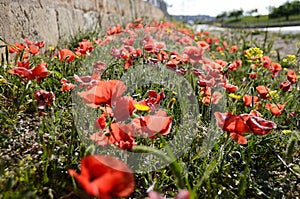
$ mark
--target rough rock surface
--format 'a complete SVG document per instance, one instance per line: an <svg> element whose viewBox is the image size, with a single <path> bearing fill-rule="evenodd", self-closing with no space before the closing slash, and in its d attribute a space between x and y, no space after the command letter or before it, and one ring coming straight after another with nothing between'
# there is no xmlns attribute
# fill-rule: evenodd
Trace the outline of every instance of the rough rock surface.
<svg viewBox="0 0 300 199"><path fill-rule="evenodd" d="M37 41L42 40L48 45L57 45L60 40L64 40L77 33L79 29L84 31L87 30L91 30L96 27L106 27L110 25L122 24L139 17L145 17L149 19L154 19L158 20L163 18L164 14L161 10L142 0L0 0L0 11L1 15L0 20L0 37L5 39L8 42L22 42L22 38L26 38Z"/></svg>

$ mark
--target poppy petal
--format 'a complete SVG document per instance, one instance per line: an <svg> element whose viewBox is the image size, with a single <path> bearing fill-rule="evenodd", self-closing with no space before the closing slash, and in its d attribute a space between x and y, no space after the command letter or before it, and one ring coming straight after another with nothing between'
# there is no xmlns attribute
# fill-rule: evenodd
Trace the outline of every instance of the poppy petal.
<svg viewBox="0 0 300 199"><path fill-rule="evenodd" d="M84 157L81 161L81 174L76 173L73 169L69 169L68 172L71 176L75 178L85 191L91 195L96 197L108 199L114 196L119 197L126 197L130 195L133 191L135 185L134 176L132 172L126 164L120 160L113 158L115 157L100 155L92 155Z"/></svg>
<svg viewBox="0 0 300 199"><path fill-rule="evenodd" d="M247 139L242 135L238 133L232 132L230 134L231 138L240 144L243 144L241 145L247 144Z"/></svg>
<svg viewBox="0 0 300 199"><path fill-rule="evenodd" d="M257 117L251 116L247 122L252 132L256 135L262 135L266 134L273 129L277 128L277 126L274 122L263 119L264 118Z"/></svg>

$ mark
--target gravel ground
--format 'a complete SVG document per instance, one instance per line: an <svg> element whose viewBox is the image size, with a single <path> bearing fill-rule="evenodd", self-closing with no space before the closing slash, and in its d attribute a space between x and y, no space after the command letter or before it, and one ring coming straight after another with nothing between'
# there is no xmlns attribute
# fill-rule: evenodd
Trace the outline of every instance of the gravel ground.
<svg viewBox="0 0 300 199"><path fill-rule="evenodd" d="M273 45L272 50L274 50L279 53L279 55L281 58L289 54L296 54L300 46L299 37L298 40L296 36L292 36L292 34L282 34L282 35L270 32L268 34L268 40L266 41L272 42L270 41L274 42ZM262 45L264 41L264 32L263 34L257 35L254 36L253 39Z"/></svg>

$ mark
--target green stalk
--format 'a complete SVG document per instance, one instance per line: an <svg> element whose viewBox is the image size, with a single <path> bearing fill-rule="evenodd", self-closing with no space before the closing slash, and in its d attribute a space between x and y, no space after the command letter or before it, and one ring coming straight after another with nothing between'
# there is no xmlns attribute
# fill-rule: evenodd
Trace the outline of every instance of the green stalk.
<svg viewBox="0 0 300 199"><path fill-rule="evenodd" d="M19 100L16 101L16 105L14 106L13 113L15 116L16 112L18 112L20 108L20 107L23 102L26 95L32 83L33 82L29 81L25 84L25 87L19 99Z"/></svg>
<svg viewBox="0 0 300 199"><path fill-rule="evenodd" d="M157 156L167 163L171 163L170 164L169 166L174 175L177 180L177 185L179 189L183 189L185 184L182 178L181 172L181 168L177 162L176 163L176 159L170 149L168 145L166 146L167 154L166 154L161 151L150 147L139 145L134 147L133 148L133 152L142 153L151 153Z"/></svg>

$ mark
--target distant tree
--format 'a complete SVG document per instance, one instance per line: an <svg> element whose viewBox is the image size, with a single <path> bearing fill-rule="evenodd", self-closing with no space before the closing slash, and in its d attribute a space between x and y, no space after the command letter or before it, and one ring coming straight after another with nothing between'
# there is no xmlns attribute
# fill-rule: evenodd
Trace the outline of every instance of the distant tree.
<svg viewBox="0 0 300 199"><path fill-rule="evenodd" d="M284 4L276 8L277 7L270 7L270 11L269 18L271 18L286 17L284 18L288 21L290 16L293 15L299 14L300 12L300 1L296 0L293 1L284 3Z"/></svg>
<svg viewBox="0 0 300 199"><path fill-rule="evenodd" d="M255 14L256 13L258 13L258 9L253 9L247 12L247 14L249 14L251 16Z"/></svg>
<svg viewBox="0 0 300 199"><path fill-rule="evenodd" d="M290 7L292 14L300 14L300 1L295 0L291 2L291 7Z"/></svg>
<svg viewBox="0 0 300 199"><path fill-rule="evenodd" d="M289 19L290 14L291 16L291 3L287 2L288 3L283 4L285 5L279 6L279 11L282 16L285 16L287 22Z"/></svg>
<svg viewBox="0 0 300 199"><path fill-rule="evenodd" d="M229 17L233 17L237 19L241 16L242 16L244 12L241 8L240 10L236 10L229 12Z"/></svg>
<svg viewBox="0 0 300 199"><path fill-rule="evenodd" d="M227 17L228 17L227 11L226 13L225 11L220 14L216 16L216 18L218 21L222 21Z"/></svg>

